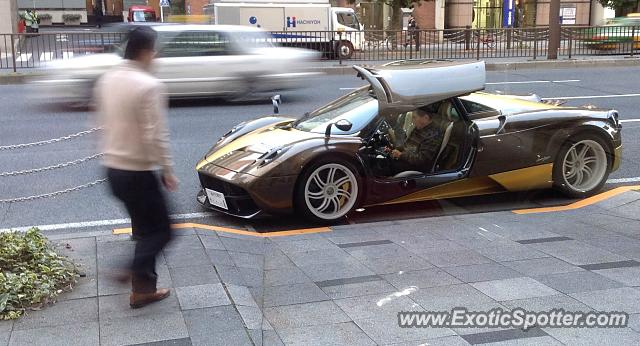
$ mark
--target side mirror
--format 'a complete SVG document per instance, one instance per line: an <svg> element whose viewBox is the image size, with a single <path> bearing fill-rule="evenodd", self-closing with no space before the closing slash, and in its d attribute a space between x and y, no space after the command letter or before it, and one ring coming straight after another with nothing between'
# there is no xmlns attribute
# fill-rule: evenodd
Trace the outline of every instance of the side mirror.
<svg viewBox="0 0 640 346"><path fill-rule="evenodd" d="M279 95L274 95L271 99L274 109L274 113L277 114L279 113L279 106L281 103L281 96Z"/></svg>
<svg viewBox="0 0 640 346"><path fill-rule="evenodd" d="M341 119L334 123L331 123L327 125L325 133L325 138L329 138L331 134L331 129L335 124L335 127L344 132L351 130L352 126L353 126L351 122L347 120L343 119Z"/></svg>
<svg viewBox="0 0 640 346"><path fill-rule="evenodd" d="M496 134L499 134L503 132L506 125L506 117L505 115L501 115L497 117L500 123L499 122L499 126L497 130Z"/></svg>

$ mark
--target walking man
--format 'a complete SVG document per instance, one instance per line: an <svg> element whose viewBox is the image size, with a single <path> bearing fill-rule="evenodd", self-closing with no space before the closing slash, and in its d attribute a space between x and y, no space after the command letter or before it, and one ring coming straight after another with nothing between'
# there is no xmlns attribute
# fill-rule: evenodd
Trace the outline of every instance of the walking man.
<svg viewBox="0 0 640 346"><path fill-rule="evenodd" d="M177 190L178 181L173 173L166 119L167 102L164 85L149 73L155 54L154 48L157 34L150 27L139 27L130 33L124 55L124 62L106 73L97 83L95 91L98 122L103 128L101 146L104 153L103 164L106 168L113 195L122 202L131 218L136 238L135 254L130 270L132 289L130 300L130 308L138 308L165 298L170 294L169 289L157 288L156 257L171 238L168 210L159 182L169 191Z"/></svg>

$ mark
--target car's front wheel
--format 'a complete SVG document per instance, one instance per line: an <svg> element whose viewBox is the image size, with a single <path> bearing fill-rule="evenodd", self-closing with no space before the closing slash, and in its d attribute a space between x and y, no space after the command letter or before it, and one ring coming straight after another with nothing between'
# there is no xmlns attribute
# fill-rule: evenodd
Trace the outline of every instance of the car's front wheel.
<svg viewBox="0 0 640 346"><path fill-rule="evenodd" d="M350 164L346 162L320 162L315 164L303 173L296 192L296 202L298 210L304 213L306 217L317 222L334 222L343 217L353 209L358 200L360 189L360 185L356 169Z"/></svg>
<svg viewBox="0 0 640 346"><path fill-rule="evenodd" d="M607 147L600 138L593 136L581 135L573 138L564 144L556 159L554 166L554 180L556 188L569 196L579 198L583 198L593 194L599 191L605 183L610 171L609 156L606 149Z"/></svg>

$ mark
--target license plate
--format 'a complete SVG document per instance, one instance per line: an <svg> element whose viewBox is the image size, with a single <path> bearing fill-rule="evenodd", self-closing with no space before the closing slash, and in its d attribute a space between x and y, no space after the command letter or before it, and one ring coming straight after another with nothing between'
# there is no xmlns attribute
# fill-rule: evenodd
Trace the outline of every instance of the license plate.
<svg viewBox="0 0 640 346"><path fill-rule="evenodd" d="M217 207L224 208L222 209L228 210L228 207L223 193L213 190L205 188L205 192L206 192L209 203Z"/></svg>

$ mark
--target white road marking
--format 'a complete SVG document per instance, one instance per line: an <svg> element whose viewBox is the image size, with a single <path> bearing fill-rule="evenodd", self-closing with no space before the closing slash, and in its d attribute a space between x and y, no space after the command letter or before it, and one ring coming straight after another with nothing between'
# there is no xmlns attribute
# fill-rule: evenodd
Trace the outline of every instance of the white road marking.
<svg viewBox="0 0 640 346"><path fill-rule="evenodd" d="M339 88L339 90L354 90L359 88Z"/></svg>
<svg viewBox="0 0 640 346"><path fill-rule="evenodd" d="M563 97L559 96L559 97L543 98L541 99L545 100L564 99L562 100L581 99L603 98L610 98L631 97L636 97L640 96L640 93L637 93L633 94L622 94L604 95L582 96L571 96Z"/></svg>
<svg viewBox="0 0 640 346"><path fill-rule="evenodd" d="M484 84L489 85L493 85L512 84L528 84L549 83L565 83L580 82L580 80L556 80L552 81L546 80L537 80L533 81L519 81L499 82L489 82Z"/></svg>
<svg viewBox="0 0 640 346"><path fill-rule="evenodd" d="M96 227L128 224L131 222L129 218L125 218L121 219L102 220L70 223L56 224L33 226L26 226L2 229L0 229L0 233L8 232L12 230L17 231L25 231L32 227L36 227L43 231L47 231L65 229L72 229ZM200 213L193 213L170 215L171 219L174 220L195 219L208 217L212 215L211 213L202 212Z"/></svg>
<svg viewBox="0 0 640 346"><path fill-rule="evenodd" d="M620 123L627 123L636 122L640 122L640 119L622 119L621 118Z"/></svg>
<svg viewBox="0 0 640 346"><path fill-rule="evenodd" d="M638 182L640 181L640 177L633 177L629 178L625 178L613 179L609 179L605 182L608 184L625 183Z"/></svg>

